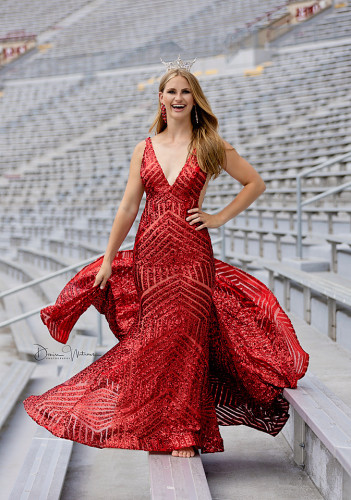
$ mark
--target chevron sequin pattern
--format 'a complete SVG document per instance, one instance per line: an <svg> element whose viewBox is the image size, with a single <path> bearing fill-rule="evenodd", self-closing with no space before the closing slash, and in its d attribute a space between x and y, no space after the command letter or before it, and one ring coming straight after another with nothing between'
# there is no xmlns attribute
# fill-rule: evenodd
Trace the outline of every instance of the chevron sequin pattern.
<svg viewBox="0 0 351 500"><path fill-rule="evenodd" d="M70 332L80 315L92 304L104 315L118 341L115 346L89 366L65 382L40 395L29 396L23 403L26 411L34 420L55 435L91 446L164 451L194 445L204 453L225 451L218 425L246 425L275 436L287 422L289 405L282 395L283 387L294 388L308 368L308 355L300 346L291 322L270 290L253 276L215 258L207 228L197 231L186 219L188 209L196 207L206 176L197 163L195 151L191 154L174 182L170 185L157 159L151 139L147 137L140 174L146 191L146 201L136 236L133 250L118 251L113 263L113 273L104 291L92 286L103 257L85 267L64 287L55 304L42 310L40 316L57 342L66 343Z"/></svg>

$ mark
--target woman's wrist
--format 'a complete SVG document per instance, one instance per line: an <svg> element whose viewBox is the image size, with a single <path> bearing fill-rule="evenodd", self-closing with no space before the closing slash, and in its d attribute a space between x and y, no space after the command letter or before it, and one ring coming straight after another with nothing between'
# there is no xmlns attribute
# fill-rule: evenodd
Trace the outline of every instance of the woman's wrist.
<svg viewBox="0 0 351 500"><path fill-rule="evenodd" d="M219 222L219 227L225 224L227 221L223 214L224 213L218 212L219 213L215 214L216 217Z"/></svg>
<svg viewBox="0 0 351 500"><path fill-rule="evenodd" d="M114 259L114 257L110 255L106 254L105 254L103 259L103 263L101 264L106 264L110 266L112 266L112 263Z"/></svg>

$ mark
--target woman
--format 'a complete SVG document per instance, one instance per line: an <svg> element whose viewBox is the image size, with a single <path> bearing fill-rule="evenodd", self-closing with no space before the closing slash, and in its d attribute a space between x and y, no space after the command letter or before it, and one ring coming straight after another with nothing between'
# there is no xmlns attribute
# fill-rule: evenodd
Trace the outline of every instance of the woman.
<svg viewBox="0 0 351 500"><path fill-rule="evenodd" d="M156 126L157 135L140 142L133 152L127 185L118 209L104 256L82 270L65 287L54 306L42 310L42 318L56 340L65 343L75 322L91 303L106 317L119 343L94 363L64 383L39 396L30 396L23 403L30 416L57 436L98 447L110 447L172 452L173 456L192 457L198 447L203 453L224 451L219 425L247 425L276 436L288 418L288 404L282 396L283 387L294 387L307 370L308 357L299 344L292 325L274 296L260 281L238 269L214 258L208 228L219 227L248 207L265 189L265 184L256 170L217 134L217 122L197 80L179 58L160 80L158 113L150 131ZM216 214L207 214L201 207L209 180L220 173L221 167L244 186L233 201ZM118 251L136 217L145 189L146 201L132 250Z"/></svg>

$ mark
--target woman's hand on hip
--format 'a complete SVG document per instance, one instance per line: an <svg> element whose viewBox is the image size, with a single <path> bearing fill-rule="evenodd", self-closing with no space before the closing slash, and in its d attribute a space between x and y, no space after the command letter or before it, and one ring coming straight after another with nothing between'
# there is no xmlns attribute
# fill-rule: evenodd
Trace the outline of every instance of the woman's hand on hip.
<svg viewBox="0 0 351 500"><path fill-rule="evenodd" d="M96 276L95 281L93 287L101 285L99 286L102 290L105 286L112 273L112 268L110 264L106 262L103 262L97 275Z"/></svg>
<svg viewBox="0 0 351 500"><path fill-rule="evenodd" d="M194 225L196 223L201 222L202 224L194 228L197 230L200 230L204 228L216 228L221 226L222 222L220 218L217 214L209 214L203 211L199 207L195 207L187 211L189 215L187 216L185 220L188 221L190 225Z"/></svg>

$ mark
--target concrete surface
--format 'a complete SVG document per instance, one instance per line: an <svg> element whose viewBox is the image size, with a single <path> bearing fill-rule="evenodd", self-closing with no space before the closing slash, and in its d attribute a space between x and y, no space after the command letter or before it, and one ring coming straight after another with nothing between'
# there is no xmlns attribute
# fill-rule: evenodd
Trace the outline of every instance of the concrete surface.
<svg viewBox="0 0 351 500"><path fill-rule="evenodd" d="M279 434L274 437L257 430L242 426L221 427L220 431L223 438L225 451L223 453L203 454L201 456L213 500L319 500L323 498L305 472L294 464L292 454L283 436Z"/></svg>

